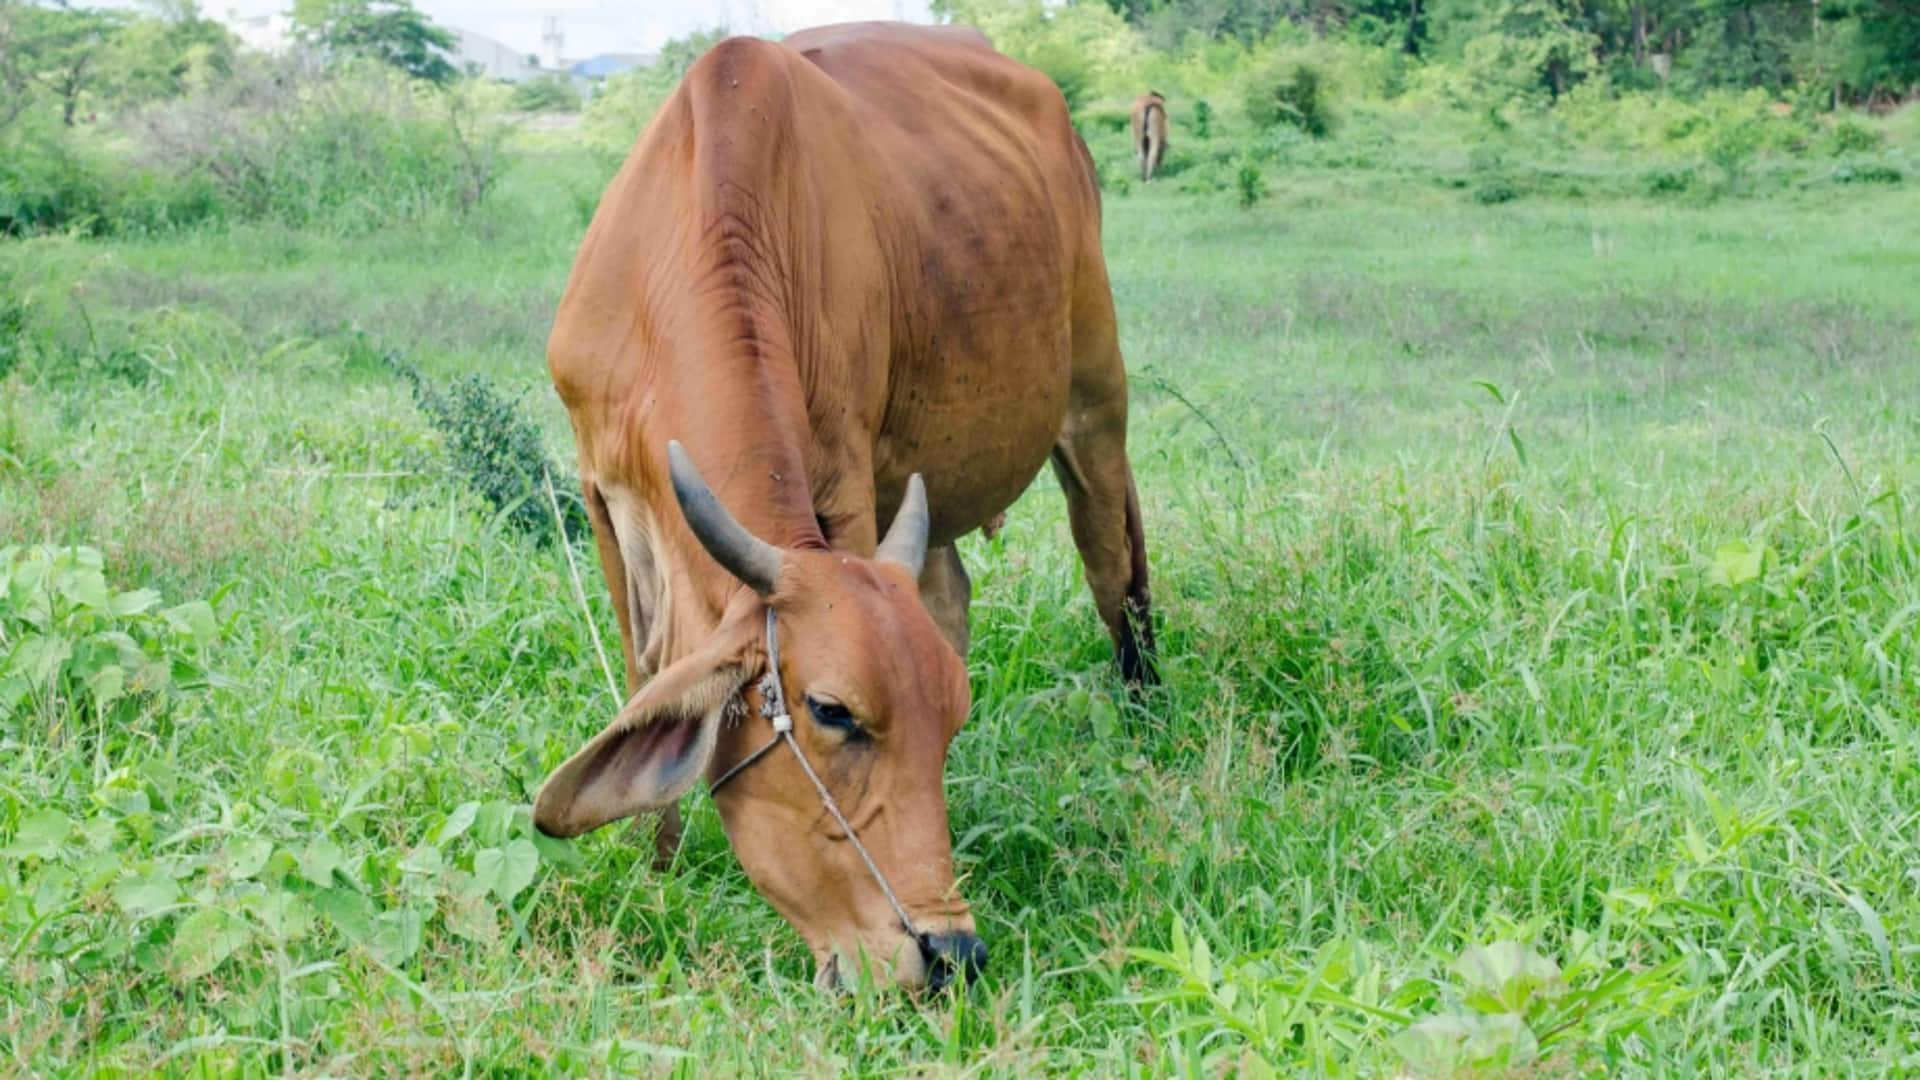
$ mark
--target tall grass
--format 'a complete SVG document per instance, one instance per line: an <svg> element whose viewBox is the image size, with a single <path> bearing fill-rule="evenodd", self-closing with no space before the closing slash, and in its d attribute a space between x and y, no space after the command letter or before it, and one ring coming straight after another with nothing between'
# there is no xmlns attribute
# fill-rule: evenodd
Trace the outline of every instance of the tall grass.
<svg viewBox="0 0 1920 1080"><path fill-rule="evenodd" d="M1247 210L1160 184L1106 201L1107 247L1135 389L1132 435L1162 616L1164 690L1133 704L1116 683L1052 480L1043 474L994 539L962 542L974 579L974 713L946 773L957 860L995 961L971 996L925 1002L810 992L805 950L744 880L709 805L690 799L687 846L668 872L623 828L556 845L529 829L525 803L547 770L612 711L559 551L536 547L432 459L448 447L362 334L402 351L435 381L478 373L522 398L552 456L571 448L539 354L580 225L556 191L598 168L588 157L546 158L509 183L498 214L359 235L258 227L145 241L0 247L19 310L0 322L21 360L0 383L0 544L93 545L112 595L152 587L157 610L207 600L206 644L143 635L142 651L205 672L100 724L45 697L0 719L0 1043L21 1072L1258 1074L1512 1072L1901 1074L1920 1067L1920 819L1920 546L1912 525L1920 466L1910 186L1766 190L1703 205L1642 198L1632 169L1604 197L1477 204L1446 181L1334 145L1268 167L1269 197ZM150 361L140 383L91 363L118 350ZM25 670L11 606L0 661ZM589 604L605 637L614 618L598 589Z"/></svg>

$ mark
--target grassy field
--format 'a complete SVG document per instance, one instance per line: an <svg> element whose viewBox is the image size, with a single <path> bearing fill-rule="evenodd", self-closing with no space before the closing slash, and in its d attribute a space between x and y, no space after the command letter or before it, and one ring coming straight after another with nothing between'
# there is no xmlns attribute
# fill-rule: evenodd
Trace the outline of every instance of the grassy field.
<svg viewBox="0 0 1920 1080"><path fill-rule="evenodd" d="M0 382L0 539L92 546L105 569L14 561L0 656L45 664L58 638L105 707L20 695L0 723L0 1073L897 1074L1388 1072L1896 1074L1920 1070L1920 234L1920 190L1808 188L1678 205L1625 196L1478 204L1465 188L1357 166L1268 171L1272 197L1251 212L1163 184L1108 199L1107 243L1135 390L1132 451L1146 511L1168 686L1136 706L1120 694L1050 476L1041 477L993 542L973 541L975 709L946 777L957 852L994 967L967 997L929 1002L814 994L804 949L742 877L709 804L693 796L679 865L659 874L624 827L562 845L533 836L525 806L543 776L614 710L561 549L516 534L447 471L438 435L382 355L392 349L435 381L478 372L521 400L559 462L572 453L542 344L599 172L578 155L536 154L483 217L347 238L250 229L130 242L44 240L0 246L13 373ZM614 626L590 557L585 588L603 636Z"/></svg>

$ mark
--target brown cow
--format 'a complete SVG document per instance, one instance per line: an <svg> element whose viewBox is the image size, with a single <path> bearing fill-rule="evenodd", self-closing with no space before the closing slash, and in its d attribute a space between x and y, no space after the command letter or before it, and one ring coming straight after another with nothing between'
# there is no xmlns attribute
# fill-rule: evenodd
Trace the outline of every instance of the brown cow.
<svg viewBox="0 0 1920 1080"><path fill-rule="evenodd" d="M1156 91L1151 90L1137 98L1132 107L1131 124L1133 143L1139 161L1141 181L1150 181L1162 162L1166 148L1168 122L1164 97Z"/></svg>
<svg viewBox="0 0 1920 1080"><path fill-rule="evenodd" d="M1129 681L1153 679L1146 554L1125 442L1126 384L1102 252L1095 170L1053 83L964 29L859 23L800 32L780 42L726 39L700 59L660 110L607 190L580 250L547 346L552 376L570 415L598 550L619 618L631 698L612 723L550 776L533 810L542 831L568 837L645 810L664 810L663 851L678 841L674 802L706 775L728 836L750 879L809 944L824 982L861 961L907 985L939 984L986 957L954 878L942 776L948 746L967 715L968 580L953 541L1003 512L1051 457L1092 591ZM797 717L787 752L776 715L783 700ZM779 681L763 678L777 640Z"/></svg>

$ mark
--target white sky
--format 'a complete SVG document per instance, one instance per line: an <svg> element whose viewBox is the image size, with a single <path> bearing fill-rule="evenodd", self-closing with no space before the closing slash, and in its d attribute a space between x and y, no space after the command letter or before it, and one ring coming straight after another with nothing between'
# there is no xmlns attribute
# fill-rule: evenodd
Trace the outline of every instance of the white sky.
<svg viewBox="0 0 1920 1080"><path fill-rule="evenodd" d="M554 15L561 17L566 58L585 58L599 53L653 50L671 38L717 26L748 33L789 33L810 26L855 20L904 18L909 21L930 22L929 0L533 0L517 3L506 0L414 0L435 22L484 34L524 52L540 52L543 16ZM200 0L204 15L217 18L233 13L249 17L291 9L291 0Z"/></svg>

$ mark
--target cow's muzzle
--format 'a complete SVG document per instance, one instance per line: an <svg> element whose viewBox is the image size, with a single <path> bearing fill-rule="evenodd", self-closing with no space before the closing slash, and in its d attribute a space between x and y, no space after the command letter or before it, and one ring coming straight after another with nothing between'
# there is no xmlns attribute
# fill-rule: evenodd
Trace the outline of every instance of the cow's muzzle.
<svg viewBox="0 0 1920 1080"><path fill-rule="evenodd" d="M970 982L978 978L984 969L988 958L988 950L983 941L973 933L962 931L952 933L923 935L917 940L926 971L926 985L931 992L939 993L959 978Z"/></svg>

